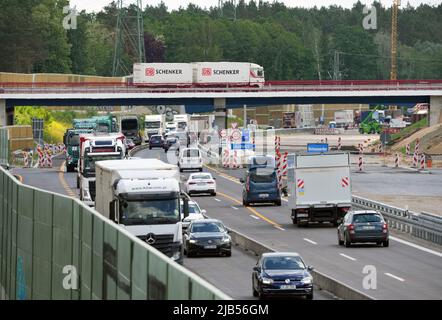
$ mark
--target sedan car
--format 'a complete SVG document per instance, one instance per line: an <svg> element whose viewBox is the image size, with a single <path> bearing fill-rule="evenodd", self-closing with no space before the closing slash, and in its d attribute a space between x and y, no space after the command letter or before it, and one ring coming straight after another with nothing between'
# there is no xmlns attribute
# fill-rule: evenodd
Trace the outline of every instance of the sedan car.
<svg viewBox="0 0 442 320"><path fill-rule="evenodd" d="M252 278L252 284L253 296L263 299L269 296L305 296L308 300L313 299L313 278L310 273L314 268L306 265L301 257L296 253L273 252L271 253L265 253L261 255L256 265L253 269Z"/></svg>
<svg viewBox="0 0 442 320"><path fill-rule="evenodd" d="M177 137L171 136L173 137L167 137L163 145L164 151L167 152L170 150L174 150L179 151L180 147L180 145L179 141Z"/></svg>
<svg viewBox="0 0 442 320"><path fill-rule="evenodd" d="M186 191L189 195L194 194L202 194L207 193L213 195L211 196L216 196L216 183L215 178L212 177L211 173L196 173L190 174L189 178L185 184Z"/></svg>
<svg viewBox="0 0 442 320"><path fill-rule="evenodd" d="M230 257L231 255L231 237L229 236L227 228L223 225L221 221L214 219L206 219L204 220L198 220L191 222L188 228L184 234L184 253L189 257L191 257L200 254L211 254L224 255Z"/></svg>
<svg viewBox="0 0 442 320"><path fill-rule="evenodd" d="M199 206L195 201L190 201L188 202L189 210L189 214L185 219L183 211L181 214L182 222L182 227L184 231L186 230L192 221L205 219L206 210L202 210ZM181 200L181 208L183 207L183 203Z"/></svg>
<svg viewBox="0 0 442 320"><path fill-rule="evenodd" d="M351 211L345 215L342 223L339 226L337 231L338 241L338 245L345 245L346 247L350 247L352 243L367 243L372 242L385 247L389 247L389 236L388 225L381 214L376 211Z"/></svg>
<svg viewBox="0 0 442 320"><path fill-rule="evenodd" d="M150 137L149 144L149 149L155 148L155 147L159 148L163 148L163 145L164 143L162 135L153 135Z"/></svg>

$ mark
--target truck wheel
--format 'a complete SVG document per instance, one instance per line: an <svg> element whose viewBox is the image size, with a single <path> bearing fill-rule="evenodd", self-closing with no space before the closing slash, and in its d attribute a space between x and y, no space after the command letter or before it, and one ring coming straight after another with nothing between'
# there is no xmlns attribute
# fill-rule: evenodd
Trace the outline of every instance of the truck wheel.
<svg viewBox="0 0 442 320"><path fill-rule="evenodd" d="M297 223L297 222L296 218L292 218L292 221L295 226Z"/></svg>
<svg viewBox="0 0 442 320"><path fill-rule="evenodd" d="M81 188L80 187L80 182L78 176L77 177L77 189Z"/></svg>

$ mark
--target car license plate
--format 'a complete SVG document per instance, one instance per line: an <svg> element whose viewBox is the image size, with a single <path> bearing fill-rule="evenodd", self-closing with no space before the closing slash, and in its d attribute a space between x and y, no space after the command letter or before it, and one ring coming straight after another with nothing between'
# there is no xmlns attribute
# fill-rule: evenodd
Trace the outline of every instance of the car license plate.
<svg viewBox="0 0 442 320"><path fill-rule="evenodd" d="M363 226L363 228L361 229L366 230L374 230L375 228L375 226Z"/></svg>
<svg viewBox="0 0 442 320"><path fill-rule="evenodd" d="M269 194L259 194L259 197L262 198L268 198L269 196Z"/></svg>
<svg viewBox="0 0 442 320"><path fill-rule="evenodd" d="M296 289L296 285L281 285L280 288L281 289L285 290Z"/></svg>
<svg viewBox="0 0 442 320"><path fill-rule="evenodd" d="M206 184L204 182L200 183L196 183L198 184L196 185L203 186Z"/></svg>
<svg viewBox="0 0 442 320"><path fill-rule="evenodd" d="M203 247L206 249L215 249L218 247L215 245L207 245Z"/></svg>

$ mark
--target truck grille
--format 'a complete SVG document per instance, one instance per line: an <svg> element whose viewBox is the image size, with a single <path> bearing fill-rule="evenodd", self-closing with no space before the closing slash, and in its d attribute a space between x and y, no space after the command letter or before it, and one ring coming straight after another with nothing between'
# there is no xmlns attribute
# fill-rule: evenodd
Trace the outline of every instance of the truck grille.
<svg viewBox="0 0 442 320"><path fill-rule="evenodd" d="M94 181L89 181L89 192L91 196L92 201L95 201L96 191L96 182Z"/></svg>
<svg viewBox="0 0 442 320"><path fill-rule="evenodd" d="M172 234L158 235L154 234L155 239L155 243L152 244L152 246L161 252L169 257L173 256L172 255L172 244L174 239L174 235ZM143 241L148 242L145 240L148 240L148 235L142 235L137 237Z"/></svg>

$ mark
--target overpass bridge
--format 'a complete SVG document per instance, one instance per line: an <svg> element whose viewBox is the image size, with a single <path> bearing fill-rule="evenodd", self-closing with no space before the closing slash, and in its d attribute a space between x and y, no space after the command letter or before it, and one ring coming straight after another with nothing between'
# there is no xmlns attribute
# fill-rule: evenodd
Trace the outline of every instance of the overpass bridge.
<svg viewBox="0 0 442 320"><path fill-rule="evenodd" d="M110 106L133 105L185 105L187 113L215 112L219 119L223 119L226 115L226 109L247 107L252 107L287 104L343 104L347 103L382 104L405 104L428 103L430 107L430 125L442 122L442 80L348 80L344 81L269 81L261 88L237 87L171 87L165 88L145 87L141 88L132 86L119 82L86 82L80 83L40 82L34 83L6 82L0 83L0 125L4 125L8 122L6 115L7 109L12 113L15 106L29 105L36 106ZM224 121L216 121L222 125Z"/></svg>

